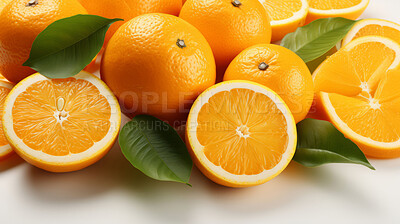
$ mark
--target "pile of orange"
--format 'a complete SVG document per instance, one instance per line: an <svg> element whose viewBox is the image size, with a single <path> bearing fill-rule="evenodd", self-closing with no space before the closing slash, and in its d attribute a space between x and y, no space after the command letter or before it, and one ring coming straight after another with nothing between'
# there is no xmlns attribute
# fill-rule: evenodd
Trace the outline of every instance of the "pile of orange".
<svg viewBox="0 0 400 224"><path fill-rule="evenodd" d="M152 115L165 121L177 128L186 124L185 140L195 165L214 182L231 187L246 187L264 183L281 173L290 162L296 150L297 135L296 124L306 117L314 101L317 112L314 117L331 121L339 130L358 145L369 156L387 158L400 156L400 99L395 83L400 82L400 26L384 20L364 20L357 23L343 41L343 48L323 62L312 75L303 60L292 51L270 43L281 39L287 34L318 18L333 17L358 18L368 5L369 0L349 0L345 1L317 0L152 0L145 1L127 0L108 1L99 0L16 0L0 6L0 73L6 78L0 81L0 108L2 116L0 134L0 158L5 158L14 151L28 162L45 170L60 172L79 170L92 164L104 156L116 140L121 122L121 111L129 117L144 114ZM49 79L22 65L28 58L32 44L37 35L53 22L62 18L86 13L112 18L121 18L125 20L112 25L107 34L103 52L85 70L96 71L96 62L101 62L100 70L101 79L85 71L66 79Z"/></svg>

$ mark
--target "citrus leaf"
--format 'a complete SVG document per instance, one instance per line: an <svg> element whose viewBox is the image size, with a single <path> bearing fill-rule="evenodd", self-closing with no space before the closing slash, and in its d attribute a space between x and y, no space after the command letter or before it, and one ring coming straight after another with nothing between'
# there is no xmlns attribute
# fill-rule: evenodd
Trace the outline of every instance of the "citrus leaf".
<svg viewBox="0 0 400 224"><path fill-rule="evenodd" d="M33 43L29 58L23 65L28 66L49 78L67 78L76 75L88 65L98 53L103 45L106 32L111 24L122 19L109 19L93 15L76 15L74 16L58 20L51 24L37 36Z"/></svg>
<svg viewBox="0 0 400 224"><path fill-rule="evenodd" d="M307 167L314 167L329 163L350 163L362 165L374 170L376 169L370 164L361 150L353 142L348 139L341 133L329 122L312 119L306 119L297 124L298 136L298 140L297 149L293 160Z"/></svg>
<svg viewBox="0 0 400 224"><path fill-rule="evenodd" d="M124 155L132 165L148 176L154 179L164 181L173 181L188 184L193 164L184 142L182 140L176 131L168 124L154 117L147 115L138 115L125 125L122 129L119 136L119 144Z"/></svg>
<svg viewBox="0 0 400 224"><path fill-rule="evenodd" d="M344 37L357 21L347 19L338 17L336 18L325 18L316 20L307 25L303 27L298 28L296 31L285 36L281 43L281 45L291 50L301 57L306 63L318 58L326 53L330 50L340 41L344 38Z"/></svg>

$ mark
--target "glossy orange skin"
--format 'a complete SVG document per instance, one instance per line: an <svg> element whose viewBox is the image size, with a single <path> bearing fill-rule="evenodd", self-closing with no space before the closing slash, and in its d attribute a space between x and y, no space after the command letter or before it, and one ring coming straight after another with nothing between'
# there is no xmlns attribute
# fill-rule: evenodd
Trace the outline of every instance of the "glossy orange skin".
<svg viewBox="0 0 400 224"><path fill-rule="evenodd" d="M229 66L224 76L224 81L233 80L247 80L256 82L270 88L278 94L285 102L291 111L296 122L297 123L304 119L309 111L314 97L314 89L312 77L310 72L303 60L293 52L285 48L278 45L268 44L264 44L251 47L240 53L232 62ZM259 65L263 62L270 66L265 70L260 70Z"/></svg>
<svg viewBox="0 0 400 224"><path fill-rule="evenodd" d="M120 18L125 20L123 21L114 23L109 29L106 35L105 43L107 43L121 25L133 18L137 16L149 13L164 13L178 16L180 10L182 6L182 0L115 0L78 0L87 10L89 14L97 15L108 18Z"/></svg>
<svg viewBox="0 0 400 224"><path fill-rule="evenodd" d="M53 22L59 19L72 16L78 14L85 14L88 12L75 0L40 0L38 5L34 6L26 6L28 1L24 0L15 0L8 4L3 10L0 15L0 73L10 81L16 83L36 72L28 67L22 65L29 57L32 44L37 35Z"/></svg>
<svg viewBox="0 0 400 224"><path fill-rule="evenodd" d="M242 51L247 48L256 44L267 44L271 42L271 29L269 16L261 3L257 0L240 0L241 5L237 7L233 5L231 0L187 0L180 13L180 17L187 21L199 29L206 38L212 48L216 62L218 73L221 78L230 62Z"/></svg>
<svg viewBox="0 0 400 224"><path fill-rule="evenodd" d="M107 46L102 59L101 68L101 77L116 95L120 102L123 112L131 117L140 114L150 114L168 122L172 125L179 126L181 121L185 121L190 108L191 104L200 93L215 83L216 76L215 63L211 48L202 34L196 28L180 18L170 15L158 13L139 16L124 24L111 39ZM186 47L180 48L177 43L178 39L184 40Z"/></svg>

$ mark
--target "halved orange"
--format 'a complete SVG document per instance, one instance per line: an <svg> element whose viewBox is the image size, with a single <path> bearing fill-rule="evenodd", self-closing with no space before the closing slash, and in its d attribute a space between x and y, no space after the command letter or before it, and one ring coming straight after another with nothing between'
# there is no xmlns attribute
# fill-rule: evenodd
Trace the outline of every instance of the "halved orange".
<svg viewBox="0 0 400 224"><path fill-rule="evenodd" d="M359 21L358 21L348 33L343 41L343 45L347 44L351 41L360 37L373 35L386 37L391 39L400 44L400 25L390 21L379 19L364 19Z"/></svg>
<svg viewBox="0 0 400 224"><path fill-rule="evenodd" d="M2 127L3 125L1 121L0 122L0 160L1 160L6 158L13 153L13 151L7 140L4 135ZM3 106L6 98L9 93L13 87L14 86L10 83L6 81L0 81L0 113L2 116L3 110Z"/></svg>
<svg viewBox="0 0 400 224"><path fill-rule="evenodd" d="M308 12L308 8L309 8L307 0L259 0L263 5L269 15L271 19L272 37L272 41L277 41L282 39L287 34L295 31L300 26L304 25Z"/></svg>
<svg viewBox="0 0 400 224"><path fill-rule="evenodd" d="M218 84L208 89L197 98L189 114L186 133L186 142L194 162L204 175L219 184L231 187L247 187L264 183L281 173L292 159L295 151L297 139L295 121L288 107L278 95L269 88L250 81L226 81Z"/></svg>
<svg viewBox="0 0 400 224"><path fill-rule="evenodd" d="M65 79L49 79L37 73L30 76L17 84L8 95L4 104L3 127L4 133L10 144L21 157L31 164L43 169L54 172L63 172L79 170L92 164L104 156L112 146L117 137L121 120L121 115L118 102L112 92L100 79L89 73L83 71L76 76Z"/></svg>
<svg viewBox="0 0 400 224"><path fill-rule="evenodd" d="M377 36L365 36L353 41L323 62L313 75L317 96L317 102L328 118L345 136L355 142L367 156L382 158L400 157L400 92L398 86L400 82L400 45L392 40Z"/></svg>
<svg viewBox="0 0 400 224"><path fill-rule="evenodd" d="M356 19L361 16L361 15L365 10L369 4L369 0L344 0L346 1L340 0L309 0L309 12L306 20L306 24L307 24L317 19L323 18L336 17L341 17L349 19Z"/></svg>

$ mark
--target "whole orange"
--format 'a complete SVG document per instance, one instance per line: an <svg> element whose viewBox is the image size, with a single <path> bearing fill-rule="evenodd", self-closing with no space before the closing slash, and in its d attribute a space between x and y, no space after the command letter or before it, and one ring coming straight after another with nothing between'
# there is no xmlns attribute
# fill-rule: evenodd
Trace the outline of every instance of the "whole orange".
<svg viewBox="0 0 400 224"><path fill-rule="evenodd" d="M35 71L28 67L21 65L27 60L29 56L32 44L37 35L53 22L60 19L78 14L86 14L87 12L77 0L38 0L34 1L22 0L14 0L7 5L3 10L0 15L0 73L6 77L10 81L16 83L35 72Z"/></svg>
<svg viewBox="0 0 400 224"><path fill-rule="evenodd" d="M179 126L181 121L186 120L191 104L200 93L215 83L216 76L215 63L211 48L202 34L196 28L180 18L166 14L156 13L139 16L122 25L109 42L104 53L101 64L101 77L113 91L119 100L124 113L131 117L140 114L150 114L168 122L175 126Z"/></svg>
<svg viewBox="0 0 400 224"><path fill-rule="evenodd" d="M78 0L87 10L89 14L97 15L108 18L121 18L125 20L123 21L114 23L109 29L106 35L105 43L107 43L112 36L123 23L128 21L133 18L140 15L150 13L164 13L178 16L180 10L182 6L182 1L180 0L116 0Z"/></svg>
<svg viewBox="0 0 400 224"><path fill-rule="evenodd" d="M254 46L247 49L240 53L232 62L229 66L224 76L224 81L231 80L246 80L253 81L266 86L270 88L274 91L285 101L292 113L297 124L305 118L313 102L314 92L312 77L308 68L302 59L293 52L281 46L268 44Z"/></svg>
<svg viewBox="0 0 400 224"><path fill-rule="evenodd" d="M192 24L201 31L208 41L213 51L216 62L218 73L221 77L229 64L235 56L245 49L256 44L268 44L271 40L271 32L270 19L262 5L258 0L187 0L180 13L180 17Z"/></svg>

